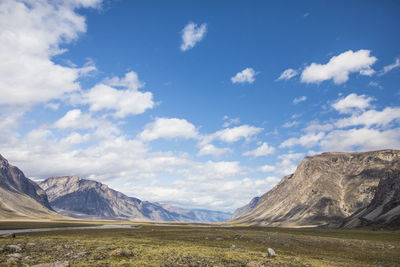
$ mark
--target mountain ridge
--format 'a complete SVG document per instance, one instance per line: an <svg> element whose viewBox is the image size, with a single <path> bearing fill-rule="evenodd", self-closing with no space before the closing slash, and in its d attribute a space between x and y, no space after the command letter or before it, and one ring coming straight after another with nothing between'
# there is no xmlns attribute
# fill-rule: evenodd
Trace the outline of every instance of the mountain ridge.
<svg viewBox="0 0 400 267"><path fill-rule="evenodd" d="M189 210L176 207L171 205L155 203L147 201L143 201L137 198L127 196L120 192L110 188L106 185L93 180L89 180L73 176L58 176L49 178L38 183L48 194L50 203L54 209L65 215L81 218L114 219L127 220L154 221L172 221L195 222L217 222L229 220L230 214L217 211L202 210Z"/></svg>
<svg viewBox="0 0 400 267"><path fill-rule="evenodd" d="M247 213L235 219L235 222L250 224L272 226L321 226L340 227L344 220L358 211L368 206L374 198L380 182L385 175L386 171L397 164L400 160L400 150L385 149L376 151L360 152L329 152L304 158L299 164L296 170L293 174L285 176L274 188L262 195L255 206ZM400 177L393 177L397 181Z"/></svg>
<svg viewBox="0 0 400 267"><path fill-rule="evenodd" d="M43 218L50 218L55 217L62 218L54 212L49 203L45 191L33 181L26 177L20 169L10 164L1 154L0 157L0 217L7 218L20 217Z"/></svg>

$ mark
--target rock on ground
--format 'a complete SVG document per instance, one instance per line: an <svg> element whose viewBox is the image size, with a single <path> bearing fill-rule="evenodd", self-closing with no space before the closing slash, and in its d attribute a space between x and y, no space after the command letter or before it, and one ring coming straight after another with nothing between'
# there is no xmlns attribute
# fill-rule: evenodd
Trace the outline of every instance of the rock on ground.
<svg viewBox="0 0 400 267"><path fill-rule="evenodd" d="M132 256L132 252L128 249L124 248L120 248L113 250L110 254L110 256L121 256L128 257Z"/></svg>
<svg viewBox="0 0 400 267"><path fill-rule="evenodd" d="M276 255L275 251L271 248L269 248L267 249L268 255L268 257L275 257Z"/></svg>

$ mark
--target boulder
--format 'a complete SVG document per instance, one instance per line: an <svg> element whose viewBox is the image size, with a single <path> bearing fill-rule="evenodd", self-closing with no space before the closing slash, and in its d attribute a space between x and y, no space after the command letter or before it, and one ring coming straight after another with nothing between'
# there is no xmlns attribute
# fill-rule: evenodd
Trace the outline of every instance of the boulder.
<svg viewBox="0 0 400 267"><path fill-rule="evenodd" d="M268 248L267 250L268 254L268 257L272 258L270 257L276 257L276 253L275 252L272 248Z"/></svg>

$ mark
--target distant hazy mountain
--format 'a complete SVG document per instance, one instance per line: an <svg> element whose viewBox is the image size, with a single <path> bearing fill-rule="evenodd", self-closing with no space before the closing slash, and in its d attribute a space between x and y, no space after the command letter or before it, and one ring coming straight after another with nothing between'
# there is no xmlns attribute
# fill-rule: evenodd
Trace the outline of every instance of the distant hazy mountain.
<svg viewBox="0 0 400 267"><path fill-rule="evenodd" d="M0 217L5 218L23 217L38 218L60 217L51 208L45 192L34 182L26 177L21 170L14 166L9 164L7 160L0 155Z"/></svg>
<svg viewBox="0 0 400 267"><path fill-rule="evenodd" d="M351 153L325 153L311 157L306 157L299 165L294 174L285 177L271 190L261 196L256 205L247 212L235 218L237 222L261 225L276 226L295 226L318 225L341 226L346 218L352 218L346 222L347 227L352 227L360 225L372 225L378 222L383 225L396 222L399 227L400 206L399 195L400 178L399 174L400 168L400 150L382 150L378 151Z"/></svg>
<svg viewBox="0 0 400 267"><path fill-rule="evenodd" d="M60 176L49 178L39 183L42 188L46 191L51 205L55 210L62 214L74 217L94 219L112 219L131 220L172 221L195 222L217 222L229 220L231 214L214 211L200 210L188 210L179 208L169 205L163 205L158 203L154 203L127 196L122 193L112 189L102 183L91 180L87 180L72 176Z"/></svg>
<svg viewBox="0 0 400 267"><path fill-rule="evenodd" d="M236 210L233 214L231 218L231 220L234 220L251 211L257 204L260 198L261 197L254 197L248 204L240 208L236 209Z"/></svg>

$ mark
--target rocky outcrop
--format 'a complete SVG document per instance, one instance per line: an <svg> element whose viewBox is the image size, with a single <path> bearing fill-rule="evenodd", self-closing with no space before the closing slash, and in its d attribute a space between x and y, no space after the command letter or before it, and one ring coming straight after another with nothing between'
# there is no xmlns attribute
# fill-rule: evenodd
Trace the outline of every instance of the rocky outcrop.
<svg viewBox="0 0 400 267"><path fill-rule="evenodd" d="M397 160L386 170L377 187L375 195L370 204L366 207L361 209L348 218L343 222L342 227L347 228L351 228L363 226L381 227L390 228L400 228L400 160Z"/></svg>
<svg viewBox="0 0 400 267"><path fill-rule="evenodd" d="M230 214L225 214L221 212L203 211L204 212L182 209L169 205L165 205L150 202L131 197L110 188L106 185L95 181L72 176L60 176L48 178L44 181L40 182L40 186L45 190L48 195L51 206L61 214L73 217L87 219L111 219L148 221L173 221L196 222L212 222L229 220Z"/></svg>
<svg viewBox="0 0 400 267"><path fill-rule="evenodd" d="M299 165L294 174L284 177L274 188L263 195L253 209L235 220L240 223L274 226L306 226L310 225L319 226L323 225L335 227L342 225L344 220L350 216L369 206L376 197L378 203L384 202L389 206L386 207L396 214L398 207L398 191L390 189L393 184L391 179L396 179L396 173L399 169L397 162L400 158L400 150L381 150L368 152L346 153L337 152L333 153L325 153L311 157L306 157ZM390 179L386 179L389 169L392 174ZM389 201L385 196L391 196Z"/></svg>
<svg viewBox="0 0 400 267"><path fill-rule="evenodd" d="M261 197L254 197L248 204L240 208L236 209L231 218L231 220L234 220L250 212L257 204L260 198Z"/></svg>
<svg viewBox="0 0 400 267"><path fill-rule="evenodd" d="M48 201L45 191L33 181L25 177L22 171L16 167L8 163L8 162L4 157L0 155L0 217L8 218L17 217L50 217L57 215L52 209Z"/></svg>

